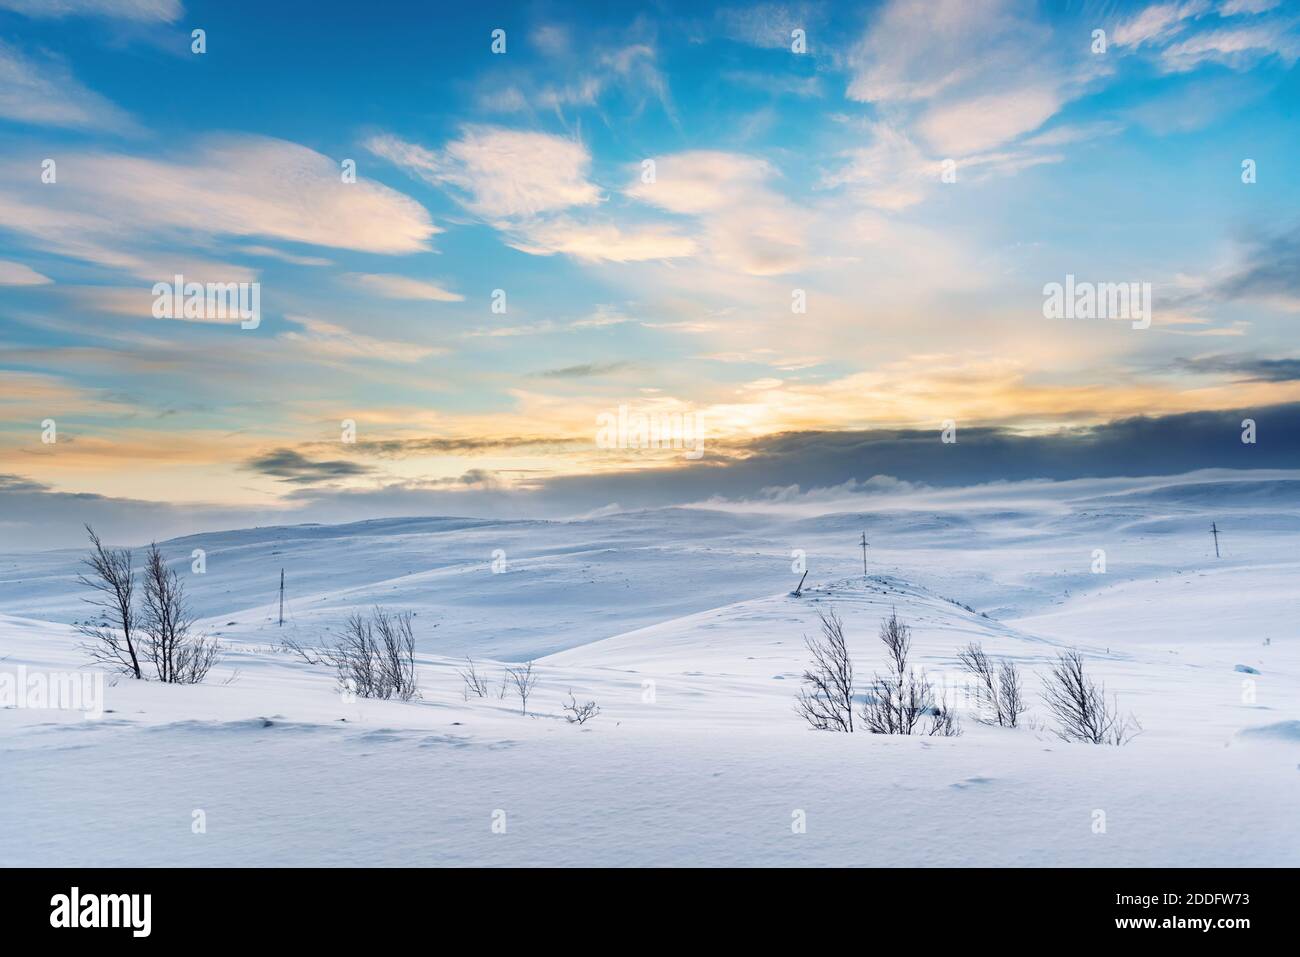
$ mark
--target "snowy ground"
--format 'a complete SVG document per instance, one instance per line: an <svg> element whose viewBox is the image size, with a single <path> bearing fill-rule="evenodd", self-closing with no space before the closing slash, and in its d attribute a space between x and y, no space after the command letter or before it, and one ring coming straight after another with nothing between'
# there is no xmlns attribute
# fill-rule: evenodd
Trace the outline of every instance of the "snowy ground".
<svg viewBox="0 0 1300 957"><path fill-rule="evenodd" d="M1019 484L963 490L791 496L784 501L625 513L573 522L504 522L435 518L221 532L161 543L182 572L205 629L221 635L227 655L203 687L175 687L116 679L104 688L103 717L26 706L0 708L0 865L556 864L637 865L1295 865L1300 863L1300 475L1219 472L1164 479ZM953 656L972 639L1029 671L1030 719L1047 723L1036 677L1063 647L1076 647L1145 730L1126 748L1061 743L1047 727L987 728L965 712L958 739L814 733L792 711L818 607L830 603L844 617L860 677L884 666L876 628L892 608L913 626L915 656L941 684L960 682ZM75 551L0 554L0 674L87 672L71 621L85 614ZM319 645L350 611L376 604L417 611L422 699L409 703L344 700L331 674L280 649L283 636ZM498 685L505 663L536 658L542 681L524 717L515 698L464 699L457 670L470 653ZM580 729L560 717L567 691L599 703L603 713ZM810 574L803 598L791 598L793 550L805 552ZM284 629L273 620L281 567L288 591ZM189 573L192 550L205 550L206 574ZM858 538L864 529L871 545L864 579ZM1222 529L1222 558L1214 558L1210 522ZM1095 549L1105 550L1106 573L1093 574ZM504 551L505 573L492 572L493 551Z"/></svg>

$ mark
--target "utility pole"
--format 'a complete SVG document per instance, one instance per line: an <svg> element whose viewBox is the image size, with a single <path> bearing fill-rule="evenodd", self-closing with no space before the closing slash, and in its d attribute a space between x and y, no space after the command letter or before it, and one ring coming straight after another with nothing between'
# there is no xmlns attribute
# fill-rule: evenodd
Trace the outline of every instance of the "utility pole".
<svg viewBox="0 0 1300 957"><path fill-rule="evenodd" d="M861 539L861 545L863 553L863 565L864 577L867 577L867 548L869 544L865 538L865 531L863 531Z"/></svg>
<svg viewBox="0 0 1300 957"><path fill-rule="evenodd" d="M284 609L284 569L282 568L280 577L279 596L279 627L283 626L284 617L283 613Z"/></svg>
<svg viewBox="0 0 1300 957"><path fill-rule="evenodd" d="M1214 538L1216 558L1220 557L1218 541L1218 536L1217 523L1212 522L1212 533Z"/></svg>

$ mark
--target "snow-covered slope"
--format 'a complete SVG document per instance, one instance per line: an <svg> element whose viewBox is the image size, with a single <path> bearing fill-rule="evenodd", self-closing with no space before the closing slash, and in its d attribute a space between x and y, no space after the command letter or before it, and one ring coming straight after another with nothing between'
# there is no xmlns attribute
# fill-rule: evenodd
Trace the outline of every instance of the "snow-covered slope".
<svg viewBox="0 0 1300 957"><path fill-rule="evenodd" d="M815 506L806 501L626 513L571 523L423 519L218 533L162 544L179 565L204 548L209 571L184 579L210 629L223 632L227 656L205 685L181 688L118 679L104 689L104 716L22 707L0 710L0 864L837 864L1280 865L1300 862L1300 642L1293 530L1300 498L1290 477L1211 475L1180 480L1047 484L904 495ZM860 679L885 665L875 631L892 610L914 627L914 658L962 709L964 735L952 739L823 734L803 727L792 706L820 607L842 615ZM329 672L282 650L281 636L319 644L348 610L376 603L419 611L421 700L408 703L344 700ZM71 619L81 614L74 553L0 558L0 673L85 671ZM1123 749L1060 742L1050 733L1037 679L1062 647L1076 647L1144 732ZM1025 669L1031 721L1015 730L977 724L954 655L971 640ZM534 656L541 681L523 716L517 698L496 696L506 663ZM469 653L493 682L492 696L466 700L458 670ZM580 728L562 720L567 695L598 701L602 714ZM285 629L268 620L282 564L292 595ZM804 551L810 572L804 595L791 597L791 551ZM1224 557L1214 560L1209 521L1223 530ZM1106 550L1107 572L1092 573L1095 549ZM505 573L490 568L496 548L506 551ZM869 576L856 540L866 527Z"/></svg>

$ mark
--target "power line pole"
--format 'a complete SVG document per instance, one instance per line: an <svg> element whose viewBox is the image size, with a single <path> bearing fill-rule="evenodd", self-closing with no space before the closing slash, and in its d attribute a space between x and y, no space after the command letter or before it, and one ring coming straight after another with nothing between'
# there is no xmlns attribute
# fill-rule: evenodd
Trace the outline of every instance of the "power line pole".
<svg viewBox="0 0 1300 957"><path fill-rule="evenodd" d="M1212 533L1214 538L1216 558L1220 557L1218 541L1218 536L1217 523L1212 522Z"/></svg>
<svg viewBox="0 0 1300 957"><path fill-rule="evenodd" d="M280 577L279 596L279 626L282 628L284 619L284 569L282 568Z"/></svg>
<svg viewBox="0 0 1300 957"><path fill-rule="evenodd" d="M863 565L864 577L867 577L867 548L869 544L865 538L865 531L862 532L861 543L863 554Z"/></svg>

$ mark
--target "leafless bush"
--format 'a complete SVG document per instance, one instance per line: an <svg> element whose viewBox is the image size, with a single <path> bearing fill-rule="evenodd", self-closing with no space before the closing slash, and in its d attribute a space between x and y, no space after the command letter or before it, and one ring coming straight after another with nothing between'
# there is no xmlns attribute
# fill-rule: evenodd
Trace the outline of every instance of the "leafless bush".
<svg viewBox="0 0 1300 957"><path fill-rule="evenodd" d="M1081 741L1097 744L1123 745L1140 733L1141 727L1132 715L1120 716L1116 699L1107 704L1104 686L1096 685L1085 672L1083 658L1079 652L1072 650L1060 654L1048 677L1044 679L1044 701L1058 722L1057 735L1064 740Z"/></svg>
<svg viewBox="0 0 1300 957"><path fill-rule="evenodd" d="M998 673L998 693L1000 697L1002 710L1007 727L1017 727L1021 716L1027 709L1023 696L1023 687L1018 669L1014 662L1009 659L1005 659L1000 662Z"/></svg>
<svg viewBox="0 0 1300 957"><path fill-rule="evenodd" d="M134 585L131 553L128 549L114 550L106 549L91 526L85 525L93 550L84 563L90 571L78 577L78 582L99 592L101 596L85 600L99 610L89 621L76 623L77 630L88 640L82 646L93 660L117 672L139 679L144 678L136 646L136 618L133 602Z"/></svg>
<svg viewBox="0 0 1300 957"><path fill-rule="evenodd" d="M457 672L464 682L463 696L467 701L471 694L480 698L488 697L489 689L486 679L477 673L475 663L472 658L467 656L467 666L465 670Z"/></svg>
<svg viewBox="0 0 1300 957"><path fill-rule="evenodd" d="M284 650L296 655L309 665L316 665L328 663L322 653L303 645L295 639L287 637L282 640L281 646Z"/></svg>
<svg viewBox="0 0 1300 957"><path fill-rule="evenodd" d="M325 659L336 668L340 685L361 697L384 699L397 698L406 702L419 696L414 660L413 614L409 611L392 613L375 606L368 616L355 612L346 621L340 641L324 654Z"/></svg>
<svg viewBox="0 0 1300 957"><path fill-rule="evenodd" d="M930 722L926 733L930 736L953 737L961 734L955 713L947 700L939 700L932 706Z"/></svg>
<svg viewBox="0 0 1300 957"><path fill-rule="evenodd" d="M890 617L881 622L880 638L887 650L889 671L885 674L876 673L872 681L869 694L862 708L862 717L869 731L878 734L912 735L925 715L932 717L925 733L934 736L954 736L959 733L955 716L949 706L937 704L933 689L924 671L916 672L908 663L911 639L910 628L892 612Z"/></svg>
<svg viewBox="0 0 1300 957"><path fill-rule="evenodd" d="M589 701L579 705L570 689L569 694L570 701L562 707L566 713L565 717L567 722L582 725L588 720L598 715L600 710L595 701Z"/></svg>
<svg viewBox="0 0 1300 957"><path fill-rule="evenodd" d="M852 663L847 649L842 622L832 607L818 612L822 627L820 638L805 638L805 643L812 658L812 663L802 676L803 686L798 694L795 710L813 729L853 733L853 703L854 683Z"/></svg>
<svg viewBox="0 0 1300 957"><path fill-rule="evenodd" d="M151 545L143 572L143 610L135 610L135 587L132 551L106 549L90 525L85 526L94 550L84 563L91 572L79 576L79 582L100 592L100 597L86 600L100 611L91 621L78 623L77 628L89 641L83 646L94 660L132 678L146 679L146 666L152 666L152 674L163 683L192 684L202 682L217 659L220 644L214 639L193 632L194 617L188 607L181 582L175 572L168 568L156 544Z"/></svg>
<svg viewBox="0 0 1300 957"><path fill-rule="evenodd" d="M1005 727L1016 727L1020 716L1026 709L1023 699L1020 675L1014 662L1004 659L995 664L977 643L971 643L958 656L959 663L974 679L980 704L989 710L990 716L979 720Z"/></svg>
<svg viewBox="0 0 1300 957"><path fill-rule="evenodd" d="M192 632L194 618L185 599L183 586L175 572L167 566L156 544L151 544L144 572L144 608L141 615L142 651L153 664L158 680L165 683L182 684L196 684L203 681L218 655L219 647L217 640Z"/></svg>
<svg viewBox="0 0 1300 957"><path fill-rule="evenodd" d="M508 668L506 672L506 684L514 690L521 700L521 713L527 714L526 706L527 700L538 681L538 677L534 670L534 663L530 661L516 668Z"/></svg>

